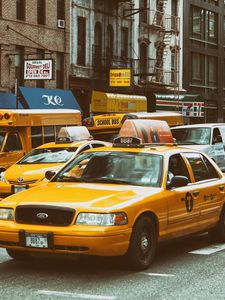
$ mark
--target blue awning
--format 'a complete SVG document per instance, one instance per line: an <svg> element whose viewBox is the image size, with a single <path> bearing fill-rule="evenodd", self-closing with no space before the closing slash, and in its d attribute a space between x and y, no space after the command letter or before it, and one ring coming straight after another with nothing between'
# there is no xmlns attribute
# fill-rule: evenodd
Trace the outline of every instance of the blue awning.
<svg viewBox="0 0 225 300"><path fill-rule="evenodd" d="M37 88L23 87L19 87L19 90L21 94L22 98L20 100L24 108L37 109L76 109L82 111L78 103L73 94L70 90L53 89Z"/></svg>
<svg viewBox="0 0 225 300"><path fill-rule="evenodd" d="M17 107L17 100L15 95L11 93L8 93L0 92L0 109L16 109ZM22 107L20 103L18 103L18 108L22 108Z"/></svg>

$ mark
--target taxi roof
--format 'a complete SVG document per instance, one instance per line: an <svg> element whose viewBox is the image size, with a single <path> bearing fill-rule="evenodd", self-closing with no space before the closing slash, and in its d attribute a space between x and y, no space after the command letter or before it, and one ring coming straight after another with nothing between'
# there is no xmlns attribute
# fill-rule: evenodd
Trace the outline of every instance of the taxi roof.
<svg viewBox="0 0 225 300"><path fill-rule="evenodd" d="M144 147L140 148L134 147L128 147L130 148L124 147L117 147L109 146L98 148L96 148L88 150L88 152L103 152L107 151L114 152L136 152L157 154L161 155L170 154L190 152L195 153L201 153L201 151L191 149L179 146L173 145L161 145L151 144L153 145L148 145Z"/></svg>
<svg viewBox="0 0 225 300"><path fill-rule="evenodd" d="M77 141L64 143L60 143L52 142L43 144L37 147L36 148L36 149L47 148L63 148L67 147L69 148L78 147L83 145L89 141L86 140L84 141Z"/></svg>
<svg viewBox="0 0 225 300"><path fill-rule="evenodd" d="M207 127L212 128L210 127L219 126L225 126L225 123L203 123L201 124L193 124L189 125L177 126L170 128L173 129L177 129L190 128L194 128Z"/></svg>

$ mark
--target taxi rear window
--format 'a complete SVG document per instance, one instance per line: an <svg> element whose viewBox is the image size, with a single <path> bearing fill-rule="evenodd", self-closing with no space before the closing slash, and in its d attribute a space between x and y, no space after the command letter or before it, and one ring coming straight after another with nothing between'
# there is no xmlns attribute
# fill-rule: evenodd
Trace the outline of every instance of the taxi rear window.
<svg viewBox="0 0 225 300"><path fill-rule="evenodd" d="M162 181L162 177L163 159L162 155L136 152L135 153L118 151L108 152L90 152L81 154L65 167L53 180L61 182L67 181L72 182L110 183L115 184L122 184L146 186L159 187Z"/></svg>

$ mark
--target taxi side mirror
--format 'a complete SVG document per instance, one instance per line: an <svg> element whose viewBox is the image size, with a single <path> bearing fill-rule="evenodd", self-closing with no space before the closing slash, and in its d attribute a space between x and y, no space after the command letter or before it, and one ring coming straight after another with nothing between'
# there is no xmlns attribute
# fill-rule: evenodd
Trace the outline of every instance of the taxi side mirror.
<svg viewBox="0 0 225 300"><path fill-rule="evenodd" d="M45 177L47 180L51 180L56 173L57 172L51 171L46 171L45 176Z"/></svg>
<svg viewBox="0 0 225 300"><path fill-rule="evenodd" d="M189 179L185 176L174 176L174 178L173 176L171 180L167 185L167 189L175 188L180 187L182 187L188 185L189 181Z"/></svg>
<svg viewBox="0 0 225 300"><path fill-rule="evenodd" d="M7 171L6 170L6 168L4 167L0 167L0 173Z"/></svg>

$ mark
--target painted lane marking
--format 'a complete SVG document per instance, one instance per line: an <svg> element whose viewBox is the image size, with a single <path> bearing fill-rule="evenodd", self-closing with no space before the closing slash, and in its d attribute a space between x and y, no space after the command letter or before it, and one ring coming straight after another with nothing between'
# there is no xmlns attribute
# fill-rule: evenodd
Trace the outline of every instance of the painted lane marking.
<svg viewBox="0 0 225 300"><path fill-rule="evenodd" d="M110 300L117 299L117 297L113 296L109 296L93 295L77 293L67 292L50 291L48 290L39 290L35 293L39 295L44 295L60 297L68 297L68 296L72 298L87 299L104 300Z"/></svg>
<svg viewBox="0 0 225 300"><path fill-rule="evenodd" d="M154 273L140 272L142 273L138 273L141 274L149 276L164 277L172 277L176 275L171 274L164 274L158 273Z"/></svg>
<svg viewBox="0 0 225 300"><path fill-rule="evenodd" d="M212 245L213 246L203 248L188 252L188 253L192 254L205 255L210 255L217 252L221 251L225 249L225 244L216 244Z"/></svg>

